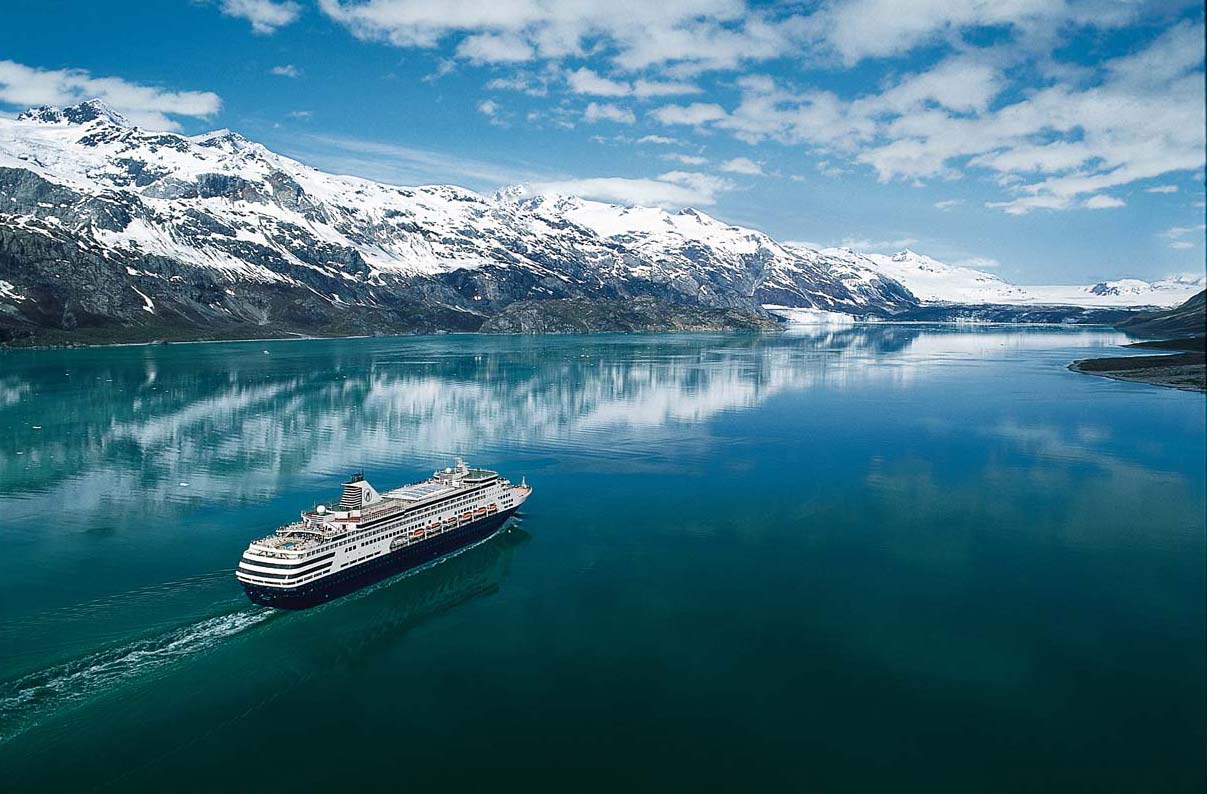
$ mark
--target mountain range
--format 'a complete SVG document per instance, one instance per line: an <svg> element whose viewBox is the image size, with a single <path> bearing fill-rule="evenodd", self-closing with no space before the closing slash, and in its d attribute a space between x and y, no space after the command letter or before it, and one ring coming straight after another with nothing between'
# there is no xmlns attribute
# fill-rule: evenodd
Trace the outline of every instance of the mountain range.
<svg viewBox="0 0 1207 794"><path fill-rule="evenodd" d="M772 327L775 308L885 319L972 305L1075 306L1173 305L1202 287L1192 282L1112 282L1081 288L1018 288L988 273L947 265L908 251L890 257L782 244L761 232L724 223L698 211L621 206L511 187L488 196L448 185L403 187L321 172L227 130L192 136L139 129L98 99L70 107L38 107L0 122L0 342L21 343L457 331L509 331ZM1066 321L1103 316L1101 311L1078 308L1049 313Z"/></svg>

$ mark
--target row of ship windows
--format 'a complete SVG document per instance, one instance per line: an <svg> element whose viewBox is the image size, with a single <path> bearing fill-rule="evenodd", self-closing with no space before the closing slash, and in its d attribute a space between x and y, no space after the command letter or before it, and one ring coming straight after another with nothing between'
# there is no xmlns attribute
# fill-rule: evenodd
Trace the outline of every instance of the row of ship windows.
<svg viewBox="0 0 1207 794"><path fill-rule="evenodd" d="M322 566L322 568L298 579L290 582L285 582L288 584L300 584L327 574L330 570L329 566ZM341 563L340 567L345 568L356 564L370 558L381 554L383 550L364 555L356 559L347 562ZM247 571L249 575L267 578L262 574L252 571ZM398 530L386 536L391 537L401 534L402 530ZM348 547L345 551L357 548L357 545ZM288 575L281 575L284 578Z"/></svg>
<svg viewBox="0 0 1207 794"><path fill-rule="evenodd" d="M472 495L453 503L442 503L434 506L417 515L407 516L407 518L414 519L427 517L434 513L450 509L470 499L479 497L485 495L475 491ZM314 553L317 554L326 550L339 547L338 542L334 542L315 549ZM341 549L346 552L357 547L355 545ZM504 496L503 501L510 502L510 496ZM304 562L310 562L311 558L304 558Z"/></svg>
<svg viewBox="0 0 1207 794"><path fill-rule="evenodd" d="M341 564L341 567L346 567L357 564L360 562L372 557L376 556L382 552L379 550L362 556L354 560L349 561Z"/></svg>
<svg viewBox="0 0 1207 794"><path fill-rule="evenodd" d="M459 506L464 503L478 498L483 495L476 491L453 502L437 504L418 514L408 517L413 518L423 518L444 510Z"/></svg>
<svg viewBox="0 0 1207 794"><path fill-rule="evenodd" d="M480 490L473 492L465 497L453 502L447 502L438 504L420 513L405 516L405 519L412 520L422 519L430 516L435 513L439 513L448 510L457 508L469 501L474 501L485 496L485 493L481 493ZM379 531L391 528L397 524L391 524ZM317 552L329 547L323 546L316 550ZM411 526L418 526L418 520L417 522Z"/></svg>
<svg viewBox="0 0 1207 794"><path fill-rule="evenodd" d="M362 542L373 542L377 540L395 536L406 530L421 528L423 521L414 519L411 523L397 530L384 535L380 534L398 525L396 524L390 525L368 538L362 539ZM448 505L442 508L442 511L453 507L453 505ZM422 518L427 513L419 515L418 518ZM345 550L356 548L352 546ZM418 517L408 517L413 519Z"/></svg>

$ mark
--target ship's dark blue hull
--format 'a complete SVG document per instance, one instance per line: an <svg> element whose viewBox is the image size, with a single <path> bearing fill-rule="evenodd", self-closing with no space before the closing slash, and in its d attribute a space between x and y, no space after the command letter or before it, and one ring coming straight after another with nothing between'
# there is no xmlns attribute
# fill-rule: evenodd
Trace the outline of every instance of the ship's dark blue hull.
<svg viewBox="0 0 1207 794"><path fill-rule="evenodd" d="M402 548L344 571L340 571L296 588L284 589L241 583L251 602L282 609L304 609L350 593L394 575L419 566L491 536L515 513L512 509L466 524L420 543Z"/></svg>

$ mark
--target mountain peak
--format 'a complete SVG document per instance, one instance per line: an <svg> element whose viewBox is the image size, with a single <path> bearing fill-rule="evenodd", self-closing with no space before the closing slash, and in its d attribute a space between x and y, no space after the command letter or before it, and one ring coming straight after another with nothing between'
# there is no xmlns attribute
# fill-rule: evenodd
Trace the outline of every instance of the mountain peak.
<svg viewBox="0 0 1207 794"><path fill-rule="evenodd" d="M128 119L100 98L95 98L62 108L46 105L30 108L20 114L17 121L31 121L48 124L85 124L99 119L124 127L134 126Z"/></svg>

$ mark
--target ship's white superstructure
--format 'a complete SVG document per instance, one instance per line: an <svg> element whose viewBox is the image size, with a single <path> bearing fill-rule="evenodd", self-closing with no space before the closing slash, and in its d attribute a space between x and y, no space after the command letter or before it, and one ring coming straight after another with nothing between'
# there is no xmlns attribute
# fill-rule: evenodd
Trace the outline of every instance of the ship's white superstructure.
<svg viewBox="0 0 1207 794"><path fill-rule="evenodd" d="M437 471L427 480L380 493L359 474L345 484L338 504L330 508L320 505L301 514L300 521L280 527L273 535L251 542L240 562L235 575L254 599L268 602L322 590L328 583L345 582L364 571L381 569L388 558L394 561L432 558L473 540L483 530L497 528L518 508L532 491L526 483L514 484L490 470L469 467L459 459L456 466Z"/></svg>

